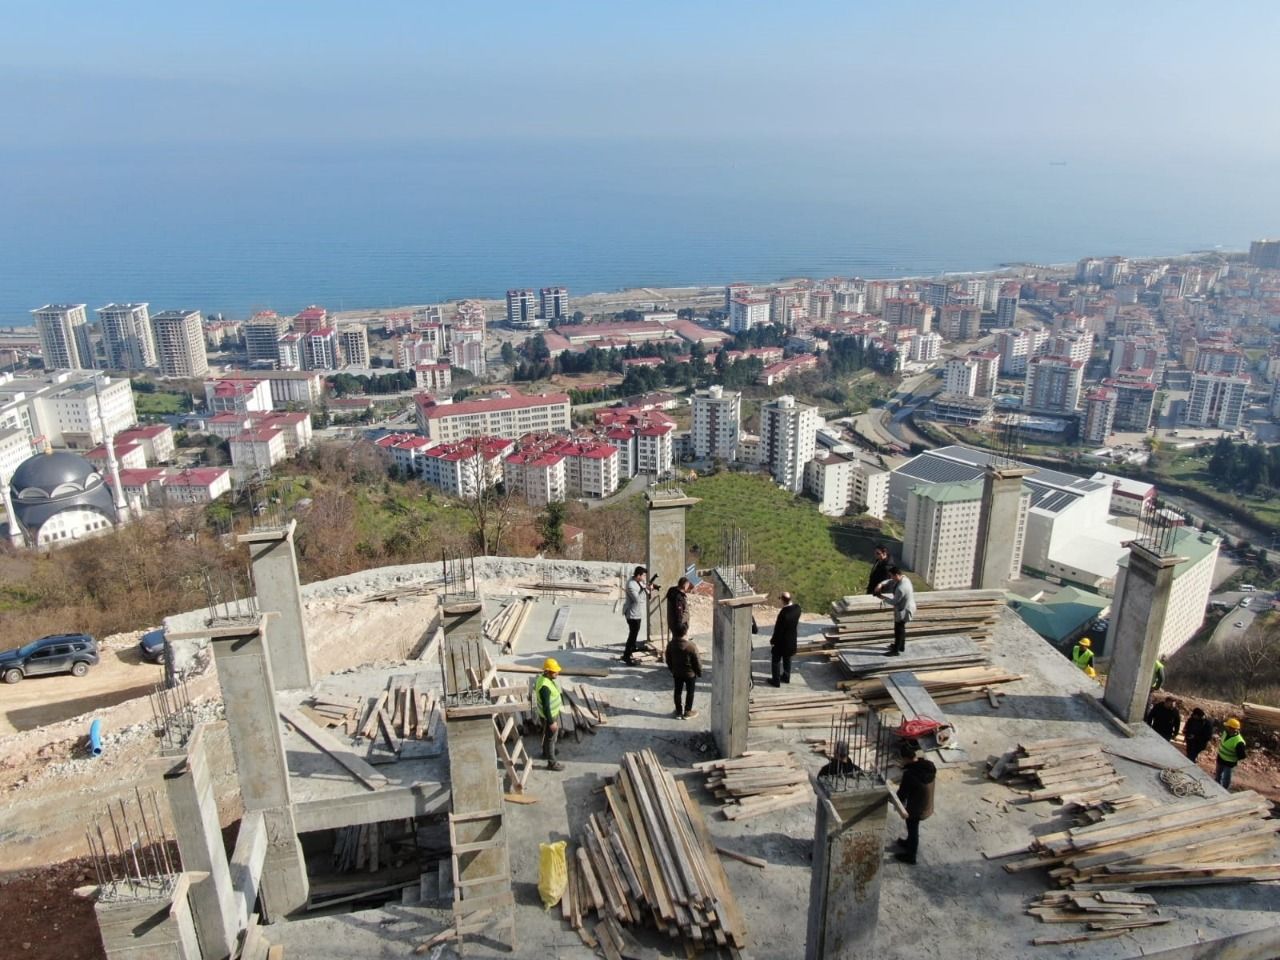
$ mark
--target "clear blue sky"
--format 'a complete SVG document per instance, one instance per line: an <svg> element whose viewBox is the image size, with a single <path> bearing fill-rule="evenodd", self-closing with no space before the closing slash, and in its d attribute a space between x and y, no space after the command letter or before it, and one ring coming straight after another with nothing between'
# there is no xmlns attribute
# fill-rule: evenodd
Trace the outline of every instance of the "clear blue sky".
<svg viewBox="0 0 1280 960"><path fill-rule="evenodd" d="M372 143L442 137L623 137L756 136L803 150L825 135L873 147L885 137L922 137L936 148L967 147L1030 137L1085 149L1230 150L1280 156L1276 107L1280 81L1280 5L1272 1L1211 4L1178 2L792 2L428 2L99 2L8 3L0 23L0 143L10 148L68 145L87 150L209 140L218 143L366 139Z"/></svg>

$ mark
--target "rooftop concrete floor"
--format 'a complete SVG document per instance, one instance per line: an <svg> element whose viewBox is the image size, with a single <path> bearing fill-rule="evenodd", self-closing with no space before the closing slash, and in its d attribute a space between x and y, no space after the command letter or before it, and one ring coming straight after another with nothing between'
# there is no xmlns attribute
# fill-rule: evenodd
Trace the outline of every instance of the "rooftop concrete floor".
<svg viewBox="0 0 1280 960"><path fill-rule="evenodd" d="M939 769L935 816L923 824L920 863L909 867L885 857L876 958L1059 956L1085 958L1244 958L1280 956L1280 884L1254 884L1153 891L1163 913L1176 921L1117 939L1034 948L1032 937L1083 932L1082 924L1044 924L1023 912L1029 900L1052 887L1043 870L1009 874L982 853L1015 847L1039 833L1063 828L1064 820L1048 802L1012 806L1003 814L993 801L1016 796L984 776L985 760L1025 741L1058 737L1088 737L1117 744L1124 752L1199 775L1211 794L1219 789L1169 745L1142 724L1126 739L1075 692L1098 693L1096 686L1006 610L991 642L994 662L1026 678L1008 686L997 710L981 699L947 708L972 763ZM535 769L528 788L537 804L507 806L518 936L516 956L595 957L560 919L559 909L544 912L537 894L538 843L575 837L587 815L606 806L597 789L616 770L621 752L651 747L675 776L683 775L704 809L717 844L768 859L765 871L725 858L724 866L748 924L749 958L791 958L803 955L814 808L796 807L739 823L722 820L690 764L716 756L707 727L710 688L706 674L698 689L699 718L691 722L673 718L669 675L661 664L630 668L617 663L626 627L610 603L572 598L540 602L519 641L515 662L534 664L553 653L564 667L610 667L609 678L579 681L608 698L612 708L597 735L561 743L562 774ZM308 919L267 928L268 939L285 945L287 954L311 958L404 957L413 943L442 929L451 919L444 907L388 906L381 909ZM752 735L752 749L790 749L815 771L822 761L801 741L814 731L767 728ZM830 690L841 676L825 657L799 657L790 690ZM544 640L554 605L571 604L570 629L580 631L591 646L584 650L558 650ZM1129 787L1161 803L1173 801L1150 767L1114 758ZM682 945L647 931L636 935L660 957L685 956ZM767 634L758 635L754 671L758 683L768 672ZM348 690L367 679L359 672L325 679L324 688ZM467 956L511 956L484 943L467 942ZM370 694L382 689L392 670L367 677ZM696 636L709 675L710 636ZM431 952L438 959L456 955L447 944ZM823 624L806 623L801 633L819 633ZM536 760L539 744L526 742Z"/></svg>

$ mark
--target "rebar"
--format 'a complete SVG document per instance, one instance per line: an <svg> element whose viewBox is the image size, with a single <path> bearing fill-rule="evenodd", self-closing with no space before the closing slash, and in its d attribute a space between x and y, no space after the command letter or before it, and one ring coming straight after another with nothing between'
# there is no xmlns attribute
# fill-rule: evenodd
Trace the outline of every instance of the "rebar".
<svg viewBox="0 0 1280 960"><path fill-rule="evenodd" d="M108 842L101 817L86 833L86 842L103 899L148 898L163 896L171 889L173 878L181 869L181 864L169 852L170 839L165 830L156 794L151 790L147 796L136 786L132 805L122 798L106 805L106 815L114 845ZM136 812L129 809L136 803Z"/></svg>
<svg viewBox="0 0 1280 960"><path fill-rule="evenodd" d="M1176 529L1178 525L1171 514L1164 509L1151 506L1144 510L1139 517L1136 543L1159 556L1169 556L1173 554L1176 540Z"/></svg>
<svg viewBox="0 0 1280 960"><path fill-rule="evenodd" d="M166 687L163 682L157 684L148 697L152 710L157 735L165 752L173 752L183 750L196 724L193 704L190 699L186 680L177 682L173 687Z"/></svg>
<svg viewBox="0 0 1280 960"><path fill-rule="evenodd" d="M827 791L832 793L883 785L887 778L891 732L881 724L875 710L842 709L838 717L833 715L830 722L827 751L831 761L824 768L818 779Z"/></svg>

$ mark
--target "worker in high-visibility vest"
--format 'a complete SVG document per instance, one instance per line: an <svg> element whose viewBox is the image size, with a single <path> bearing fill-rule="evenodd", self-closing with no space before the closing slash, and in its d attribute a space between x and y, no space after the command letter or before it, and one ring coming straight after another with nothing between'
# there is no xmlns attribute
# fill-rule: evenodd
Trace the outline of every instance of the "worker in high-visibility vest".
<svg viewBox="0 0 1280 960"><path fill-rule="evenodd" d="M543 665L543 672L535 682L534 691L535 709L542 723L542 758L547 761L547 769L555 771L564 770L564 765L557 761L556 754L562 698L556 679L562 670L555 658L547 658Z"/></svg>
<svg viewBox="0 0 1280 960"><path fill-rule="evenodd" d="M1165 667L1162 661L1158 657L1155 662L1151 687L1152 692L1163 688L1165 680Z"/></svg>
<svg viewBox="0 0 1280 960"><path fill-rule="evenodd" d="M1240 732L1241 724L1237 718L1231 716L1225 722L1219 746L1214 778L1216 782L1229 791L1235 766L1247 756L1246 743Z"/></svg>
<svg viewBox="0 0 1280 960"><path fill-rule="evenodd" d="M1090 637L1084 637L1077 642L1073 649L1071 657L1074 664L1083 671L1092 666L1094 657L1091 647L1092 643Z"/></svg>

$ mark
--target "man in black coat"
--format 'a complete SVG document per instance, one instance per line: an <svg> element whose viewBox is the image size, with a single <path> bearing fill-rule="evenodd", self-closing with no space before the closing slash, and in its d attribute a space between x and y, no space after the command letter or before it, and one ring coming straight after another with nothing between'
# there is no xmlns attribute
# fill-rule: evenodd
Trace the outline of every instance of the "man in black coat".
<svg viewBox="0 0 1280 960"><path fill-rule="evenodd" d="M874 595L878 586L889 578L890 561L888 549L883 545L877 545L874 550L875 561L869 577L866 593Z"/></svg>
<svg viewBox="0 0 1280 960"><path fill-rule="evenodd" d="M1181 724L1181 718L1180 713L1173 698L1167 697L1152 707L1147 722L1155 731L1167 741L1172 741L1179 731Z"/></svg>
<svg viewBox="0 0 1280 960"><path fill-rule="evenodd" d="M771 685L778 688L781 683L790 683L791 661L797 650L797 629L801 614L801 607L793 602L790 592L783 592L780 596L783 605L777 616L770 641L771 649Z"/></svg>
<svg viewBox="0 0 1280 960"><path fill-rule="evenodd" d="M899 754L904 766L897 796L907 811L907 837L896 842L901 848L895 855L895 859L908 864L915 864L917 860L920 821L932 816L936 766L921 756L913 744L902 744Z"/></svg>
<svg viewBox="0 0 1280 960"><path fill-rule="evenodd" d="M699 714L693 707L696 679L702 676L702 668L697 648L688 637L686 631L675 635L667 646L665 654L666 663L673 677L675 717L679 719L695 719Z"/></svg>
<svg viewBox="0 0 1280 960"><path fill-rule="evenodd" d="M1196 707L1192 711L1183 728L1186 754L1191 763L1195 763L1199 754L1206 748L1213 735L1213 725L1201 708Z"/></svg>

